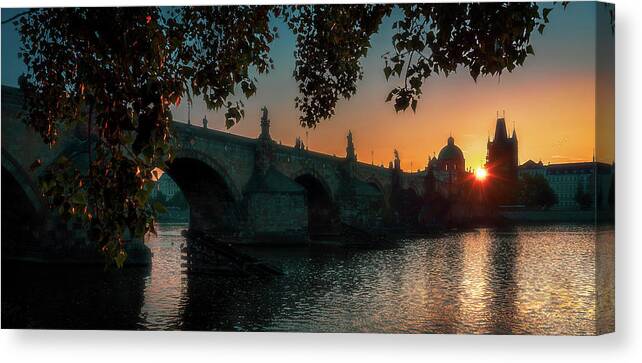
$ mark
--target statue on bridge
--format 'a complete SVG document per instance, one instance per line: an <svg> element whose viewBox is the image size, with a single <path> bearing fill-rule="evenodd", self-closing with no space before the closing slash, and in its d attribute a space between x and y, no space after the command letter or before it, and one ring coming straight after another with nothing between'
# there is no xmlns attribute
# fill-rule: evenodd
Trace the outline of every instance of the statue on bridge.
<svg viewBox="0 0 642 363"><path fill-rule="evenodd" d="M395 170L401 170L401 165L399 153L397 149L394 149L394 163L393 165Z"/></svg>
<svg viewBox="0 0 642 363"><path fill-rule="evenodd" d="M261 110L262 111L262 115L261 120L268 120L268 110L266 106L263 106Z"/></svg>
<svg viewBox="0 0 642 363"><path fill-rule="evenodd" d="M270 125L270 121L268 117L268 110L266 106L263 106L261 110L262 114L260 122L261 128L261 133L258 139L271 140L270 132L269 131Z"/></svg>
<svg viewBox="0 0 642 363"><path fill-rule="evenodd" d="M298 150L305 150L305 145L301 138L297 136L295 140L295 144L294 148Z"/></svg>
<svg viewBox="0 0 642 363"><path fill-rule="evenodd" d="M355 151L353 142L353 138L351 130L349 130L347 137L346 158L349 161L357 161L357 157Z"/></svg>
<svg viewBox="0 0 642 363"><path fill-rule="evenodd" d="M260 122L261 130L258 140L255 153L255 165L260 174L264 174L267 172L272 162L274 156L273 151L273 146L274 142L271 138L269 130L270 125L270 121L268 118L268 110L266 106L263 106L261 110L262 114Z"/></svg>

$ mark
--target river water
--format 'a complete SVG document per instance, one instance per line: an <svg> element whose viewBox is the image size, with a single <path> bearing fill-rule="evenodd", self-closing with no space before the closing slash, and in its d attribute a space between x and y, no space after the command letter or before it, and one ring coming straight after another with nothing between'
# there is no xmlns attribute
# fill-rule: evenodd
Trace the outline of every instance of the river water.
<svg viewBox="0 0 642 363"><path fill-rule="evenodd" d="M596 232L592 226L570 225L524 226L505 230L485 229L447 233L440 237L406 239L393 248L376 250L350 249L327 245L269 248L250 248L246 251L284 270L284 276L256 278L201 276L186 275L181 268L180 245L185 242L180 232L186 225L160 225L158 236L147 242L154 253L152 267L109 271L88 267L44 267L2 264L2 327L88 329L199 330L252 331L349 332L510 334L594 334L597 328L608 329L613 327L614 313L613 272L614 230ZM605 271L596 283L596 266ZM599 293L604 304L596 305L596 289Z"/></svg>

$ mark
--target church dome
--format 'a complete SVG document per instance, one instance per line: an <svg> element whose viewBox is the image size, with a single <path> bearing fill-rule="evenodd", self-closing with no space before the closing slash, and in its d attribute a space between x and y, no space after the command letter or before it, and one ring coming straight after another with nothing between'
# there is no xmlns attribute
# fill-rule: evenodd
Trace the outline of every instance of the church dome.
<svg viewBox="0 0 642 363"><path fill-rule="evenodd" d="M448 142L446 146L441 149L438 156L439 161L460 160L464 160L463 153L459 147L454 144L454 139L452 136L448 138Z"/></svg>

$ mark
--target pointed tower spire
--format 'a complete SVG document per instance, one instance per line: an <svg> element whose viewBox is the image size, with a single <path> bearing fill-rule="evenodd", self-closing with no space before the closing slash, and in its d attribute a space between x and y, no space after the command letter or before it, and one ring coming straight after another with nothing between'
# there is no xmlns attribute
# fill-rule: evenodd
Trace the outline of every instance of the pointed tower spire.
<svg viewBox="0 0 642 363"><path fill-rule="evenodd" d="M504 141L508 138L506 126L504 117L502 117L497 119L496 124L495 134L493 142Z"/></svg>

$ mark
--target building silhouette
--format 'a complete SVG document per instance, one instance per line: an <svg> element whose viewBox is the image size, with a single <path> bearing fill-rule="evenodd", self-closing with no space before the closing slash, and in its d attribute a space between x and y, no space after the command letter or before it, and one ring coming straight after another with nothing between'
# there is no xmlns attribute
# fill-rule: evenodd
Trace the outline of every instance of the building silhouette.
<svg viewBox="0 0 642 363"><path fill-rule="evenodd" d="M440 151L437 157L429 157L428 165L426 170L427 174L430 178L434 178L435 186L444 196L449 196L456 192L458 185L465 180L468 174L465 168L465 159L462 151L455 143L454 137L450 136L447 141L447 143Z"/></svg>
<svg viewBox="0 0 642 363"><path fill-rule="evenodd" d="M559 202L550 209L557 210L580 210L582 207L578 201L578 194L585 193L590 197L590 208L595 208L599 210L604 210L609 208L609 195L613 186L614 165L594 161L590 162L581 162L554 164L544 165L541 161L537 163L530 159L519 167L519 175L539 175L545 178L556 195Z"/></svg>
<svg viewBox="0 0 642 363"><path fill-rule="evenodd" d="M509 138L504 115L501 117L497 117L495 132L493 140L488 139L487 146L487 157L485 167L493 181L492 185L494 190L492 192L494 201L500 204L509 204L515 202L518 182L518 169L519 165L518 152L518 138L514 127L511 135Z"/></svg>

